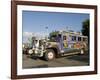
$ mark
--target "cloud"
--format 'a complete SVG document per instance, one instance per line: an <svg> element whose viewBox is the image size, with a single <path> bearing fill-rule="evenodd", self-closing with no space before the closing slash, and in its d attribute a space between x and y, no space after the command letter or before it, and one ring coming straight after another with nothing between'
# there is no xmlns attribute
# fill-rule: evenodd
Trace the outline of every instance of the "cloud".
<svg viewBox="0 0 100 80"><path fill-rule="evenodd" d="M23 42L25 43L30 42L30 40L33 36L38 38L39 39L44 39L47 35L48 37L48 34L44 32L35 32L37 33L29 32L23 32Z"/></svg>
<svg viewBox="0 0 100 80"><path fill-rule="evenodd" d="M30 41L30 40L34 34L31 32L23 32L23 43L29 43Z"/></svg>
<svg viewBox="0 0 100 80"><path fill-rule="evenodd" d="M27 36L27 37L35 35L31 32L23 32L23 36Z"/></svg>

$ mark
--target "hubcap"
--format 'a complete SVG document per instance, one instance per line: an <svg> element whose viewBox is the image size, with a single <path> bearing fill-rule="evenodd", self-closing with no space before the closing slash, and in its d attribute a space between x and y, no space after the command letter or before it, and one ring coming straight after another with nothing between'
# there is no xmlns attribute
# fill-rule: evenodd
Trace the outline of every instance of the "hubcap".
<svg viewBox="0 0 100 80"><path fill-rule="evenodd" d="M54 57L53 53L51 52L48 53L48 58L51 59Z"/></svg>

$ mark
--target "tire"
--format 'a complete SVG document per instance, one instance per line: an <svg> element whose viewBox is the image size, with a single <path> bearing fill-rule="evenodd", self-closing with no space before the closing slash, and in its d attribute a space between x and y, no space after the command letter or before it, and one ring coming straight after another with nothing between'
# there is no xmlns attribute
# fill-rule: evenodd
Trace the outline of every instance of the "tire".
<svg viewBox="0 0 100 80"><path fill-rule="evenodd" d="M54 50L50 49L47 49L46 53L44 54L44 58L46 61L50 61L54 59L55 58L55 54Z"/></svg>

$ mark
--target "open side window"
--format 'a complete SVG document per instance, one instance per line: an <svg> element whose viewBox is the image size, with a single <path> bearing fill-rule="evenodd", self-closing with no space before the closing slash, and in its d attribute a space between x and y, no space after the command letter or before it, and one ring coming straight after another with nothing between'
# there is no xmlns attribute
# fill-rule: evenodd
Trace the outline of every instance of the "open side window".
<svg viewBox="0 0 100 80"><path fill-rule="evenodd" d="M87 41L87 38L83 38L83 41Z"/></svg>
<svg viewBox="0 0 100 80"><path fill-rule="evenodd" d="M72 36L72 41L76 41L76 36Z"/></svg>
<svg viewBox="0 0 100 80"><path fill-rule="evenodd" d="M83 39L80 37L78 37L78 41L81 41Z"/></svg>
<svg viewBox="0 0 100 80"><path fill-rule="evenodd" d="M63 36L63 40L67 40L67 37L65 36Z"/></svg>

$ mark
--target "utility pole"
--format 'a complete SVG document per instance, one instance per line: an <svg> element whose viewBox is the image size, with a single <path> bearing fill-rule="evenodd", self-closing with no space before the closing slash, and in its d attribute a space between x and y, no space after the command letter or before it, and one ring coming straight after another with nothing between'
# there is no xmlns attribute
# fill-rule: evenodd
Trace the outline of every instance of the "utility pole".
<svg viewBox="0 0 100 80"><path fill-rule="evenodd" d="M66 28L66 31L68 31L68 25Z"/></svg>
<svg viewBox="0 0 100 80"><path fill-rule="evenodd" d="M46 26L45 28L47 33L46 38L48 41L48 27Z"/></svg>

